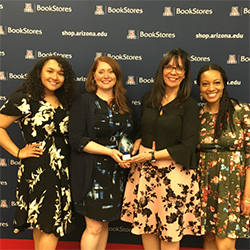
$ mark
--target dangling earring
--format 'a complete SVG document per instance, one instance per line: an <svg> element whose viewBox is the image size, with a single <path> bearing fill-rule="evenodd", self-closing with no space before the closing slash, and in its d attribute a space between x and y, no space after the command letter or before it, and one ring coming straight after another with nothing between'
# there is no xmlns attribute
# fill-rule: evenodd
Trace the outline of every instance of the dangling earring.
<svg viewBox="0 0 250 250"><path fill-rule="evenodd" d="M200 96L200 100L203 101L203 97L201 93Z"/></svg>

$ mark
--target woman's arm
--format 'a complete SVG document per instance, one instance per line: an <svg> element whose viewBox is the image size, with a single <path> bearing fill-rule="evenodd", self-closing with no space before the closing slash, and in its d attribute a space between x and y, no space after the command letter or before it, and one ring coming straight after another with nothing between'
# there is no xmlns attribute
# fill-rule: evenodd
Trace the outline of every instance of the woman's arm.
<svg viewBox="0 0 250 250"><path fill-rule="evenodd" d="M9 136L6 130L13 122L20 118L20 116L9 116L4 114L0 114L0 139L1 137L0 144L1 146L12 155L21 159L29 157L39 157L43 152L43 150L39 148L40 144L35 144L29 145L27 144L24 148L20 149L19 149Z"/></svg>

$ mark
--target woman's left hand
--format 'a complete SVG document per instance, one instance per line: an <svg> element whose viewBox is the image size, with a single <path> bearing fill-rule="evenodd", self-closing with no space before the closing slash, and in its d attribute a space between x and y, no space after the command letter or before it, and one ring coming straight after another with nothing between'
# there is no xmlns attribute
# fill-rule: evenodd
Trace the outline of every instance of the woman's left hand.
<svg viewBox="0 0 250 250"><path fill-rule="evenodd" d="M250 212L250 205L249 201L246 202L244 198L244 195L243 195L241 203L241 212L242 210L241 215L244 216L249 216Z"/></svg>
<svg viewBox="0 0 250 250"><path fill-rule="evenodd" d="M145 153L140 153L137 155L133 157L129 160L128 161L132 163L132 162L135 163L143 162L147 161L151 159L151 156L149 152L148 153L144 152Z"/></svg>

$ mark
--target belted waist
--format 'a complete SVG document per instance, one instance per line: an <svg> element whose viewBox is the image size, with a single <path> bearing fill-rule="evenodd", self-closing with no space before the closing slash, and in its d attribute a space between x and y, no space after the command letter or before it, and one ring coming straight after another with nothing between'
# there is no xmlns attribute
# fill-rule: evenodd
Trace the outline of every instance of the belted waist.
<svg viewBox="0 0 250 250"><path fill-rule="evenodd" d="M244 148L239 148L241 149L237 148L229 147L224 147L217 145L207 145L206 148L199 149L199 151L204 152L219 152L232 151L236 151L243 152L244 150Z"/></svg>

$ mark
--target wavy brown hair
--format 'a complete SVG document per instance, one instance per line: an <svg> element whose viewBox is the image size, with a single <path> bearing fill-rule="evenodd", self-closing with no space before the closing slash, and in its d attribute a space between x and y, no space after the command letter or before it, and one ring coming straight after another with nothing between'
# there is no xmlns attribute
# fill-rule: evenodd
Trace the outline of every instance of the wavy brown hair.
<svg viewBox="0 0 250 250"><path fill-rule="evenodd" d="M113 71L116 76L116 83L113 88L113 91L114 97L109 103L110 108L113 110L111 107L114 107L114 112L115 111L121 113L119 114L124 114L126 111L127 113L131 112L127 104L127 100L125 96L126 92L127 92L122 83L122 72L120 66L117 61L110 57L106 56L101 56L96 59L94 63L91 67L88 74L87 79L85 86L87 92L92 93L96 93L97 89L97 85L96 85L93 74L94 74L98 66L99 62L104 62L108 63L111 67Z"/></svg>
<svg viewBox="0 0 250 250"><path fill-rule="evenodd" d="M18 92L22 92L28 95L32 100L39 101L44 99L45 95L45 91L44 86L41 81L41 77L40 77L42 69L46 62L50 60L54 60L58 62L59 66L61 67L64 74L64 82L62 86L54 92L60 102L66 110L69 110L72 104L75 99L78 92L77 85L75 79L75 74L69 62L60 56L52 56L44 57L37 62L29 72L26 78L21 85L14 93Z"/></svg>

